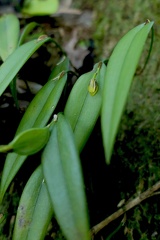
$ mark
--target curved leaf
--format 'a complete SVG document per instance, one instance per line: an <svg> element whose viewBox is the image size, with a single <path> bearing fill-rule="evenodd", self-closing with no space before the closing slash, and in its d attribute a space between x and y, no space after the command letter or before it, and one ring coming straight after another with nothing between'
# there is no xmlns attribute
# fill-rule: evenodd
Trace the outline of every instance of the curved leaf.
<svg viewBox="0 0 160 240"><path fill-rule="evenodd" d="M18 44L19 46L23 44L24 43L26 38L29 34L35 27L39 25L39 24L35 22L31 22L25 26L20 36Z"/></svg>
<svg viewBox="0 0 160 240"><path fill-rule="evenodd" d="M60 74L58 78L50 81L46 83L44 87L39 91L30 104L27 109L21 121L17 130L16 135L30 128L35 127L43 127L46 125L50 118L58 102L66 82L67 78L67 74L63 75L64 74ZM9 153L7 156L3 170L2 175L0 190L0 202L2 201L4 194L12 180L22 165L25 160L26 160L27 156L21 156L15 153Z"/></svg>
<svg viewBox="0 0 160 240"><path fill-rule="evenodd" d="M6 60L1 66L0 69L0 96L13 79L20 69L29 58L41 45L50 40L50 39L51 38L47 37L43 39L40 38L36 40L33 40L29 42L22 45L15 50Z"/></svg>
<svg viewBox="0 0 160 240"><path fill-rule="evenodd" d="M63 72L61 72L57 77L51 80L44 85L37 94L28 107L20 123L16 132L16 134L30 128L35 127L42 127L46 125L49 119L57 105L64 87L67 79L67 75Z"/></svg>
<svg viewBox="0 0 160 240"><path fill-rule="evenodd" d="M11 14L4 14L0 19L0 31L1 35L0 44L0 55L3 61L5 61L10 54L16 49L18 44L19 34L20 30L19 21L15 15Z"/></svg>
<svg viewBox="0 0 160 240"><path fill-rule="evenodd" d="M102 116L101 121L102 125L102 129L103 141L106 157L107 164L108 162L109 164L111 156L114 143L118 127L125 104L130 87L135 71L147 37L150 30L154 22L146 23L140 25L136 27L131 30L119 41L112 54L109 60L105 77L104 91L103 93Z"/></svg>
<svg viewBox="0 0 160 240"><path fill-rule="evenodd" d="M65 56L64 55L60 62L59 61L53 69L49 77L49 80L54 79L57 75L63 71L66 72L69 70L69 59Z"/></svg>
<svg viewBox="0 0 160 240"><path fill-rule="evenodd" d="M39 151L44 147L47 142L49 138L50 132L48 127L44 127L46 128L33 128L20 133L6 146L9 146L11 150L12 148L17 154L24 155L30 155L35 153Z"/></svg>
<svg viewBox="0 0 160 240"><path fill-rule="evenodd" d="M89 240L89 225L88 221L85 195L79 156L76 148L73 134L70 126L65 119L63 115L59 114L57 121L53 127L49 141L43 152L42 157L42 162L43 170L47 185L54 211L57 217L57 219L62 229L68 240L83 240L81 239Z"/></svg>
<svg viewBox="0 0 160 240"><path fill-rule="evenodd" d="M43 240L46 234L47 229L53 213L50 198L49 198L45 182L43 178L43 175L41 166L39 166L34 172L31 176L26 185L22 194L19 204L17 212L13 235L13 240L32 240L30 239L39 240Z"/></svg>
<svg viewBox="0 0 160 240"><path fill-rule="evenodd" d="M83 148L90 134L94 127L100 113L101 106L102 102L102 93L104 82L104 76L106 69L105 65L104 64L100 62L100 63L95 65L94 69L90 72L83 75L77 80L70 94L65 107L64 114L65 116L68 120L73 130L75 138L76 143L79 151L81 151Z"/></svg>

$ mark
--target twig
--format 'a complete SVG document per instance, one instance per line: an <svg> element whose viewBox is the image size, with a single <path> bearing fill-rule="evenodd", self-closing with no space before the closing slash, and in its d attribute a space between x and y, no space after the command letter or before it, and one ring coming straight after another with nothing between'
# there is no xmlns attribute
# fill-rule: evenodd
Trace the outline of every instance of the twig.
<svg viewBox="0 0 160 240"><path fill-rule="evenodd" d="M154 192L158 190L160 187L160 181L158 181L158 182L144 192L142 193L137 197L132 200L131 200L127 203L121 208L117 211L112 214L108 217L96 225L91 229L91 233L92 237L98 233L101 230L105 227L111 222L119 217L127 211L139 204L144 200L156 194Z"/></svg>

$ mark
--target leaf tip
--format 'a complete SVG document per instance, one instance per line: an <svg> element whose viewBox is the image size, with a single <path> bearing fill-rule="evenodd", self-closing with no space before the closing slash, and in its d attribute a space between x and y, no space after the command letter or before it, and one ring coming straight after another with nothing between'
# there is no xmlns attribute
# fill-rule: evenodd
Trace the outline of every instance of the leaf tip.
<svg viewBox="0 0 160 240"><path fill-rule="evenodd" d="M46 35L41 35L41 37L40 35L36 41L37 42L41 41L48 38L48 36Z"/></svg>

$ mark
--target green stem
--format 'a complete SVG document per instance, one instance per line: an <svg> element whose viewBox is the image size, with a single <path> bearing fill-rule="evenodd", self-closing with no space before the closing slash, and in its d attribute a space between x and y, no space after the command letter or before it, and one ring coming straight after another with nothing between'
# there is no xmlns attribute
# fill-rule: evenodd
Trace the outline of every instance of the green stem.
<svg viewBox="0 0 160 240"><path fill-rule="evenodd" d="M106 240L110 240L120 229L123 225L123 220L116 229L106 238Z"/></svg>

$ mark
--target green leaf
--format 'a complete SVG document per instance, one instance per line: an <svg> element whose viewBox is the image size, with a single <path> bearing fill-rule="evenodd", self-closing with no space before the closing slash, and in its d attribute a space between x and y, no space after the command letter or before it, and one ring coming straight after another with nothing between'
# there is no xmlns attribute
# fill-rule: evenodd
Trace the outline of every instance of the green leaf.
<svg viewBox="0 0 160 240"><path fill-rule="evenodd" d="M49 77L49 80L54 79L57 75L63 71L67 72L69 69L69 59L67 57L63 56L63 57L59 63L57 63L57 64L53 69Z"/></svg>
<svg viewBox="0 0 160 240"><path fill-rule="evenodd" d="M20 168L24 162L26 160L27 156L19 155L13 152L14 153L8 153L6 158L3 170L2 175L0 186L0 203L2 202L4 195L9 185ZM9 151L9 149L6 149L6 151Z"/></svg>
<svg viewBox="0 0 160 240"><path fill-rule="evenodd" d="M79 151L81 151L83 148L94 127L100 113L101 106L102 102L102 93L104 82L104 78L106 69L105 65L101 63L95 65L94 69L90 72L83 75L77 80L70 94L65 107L64 114L68 120L71 126L74 133L76 143Z"/></svg>
<svg viewBox="0 0 160 240"><path fill-rule="evenodd" d="M50 118L58 102L62 92L67 79L67 74L63 75L64 74L60 74L59 77L48 82L45 85L37 94L28 107L21 121L17 130L16 135L30 128L35 127L43 127L46 125ZM9 153L7 156L3 170L1 181L0 192L0 202L2 201L4 194L12 180L24 162L26 160L27 156L21 156L15 153Z"/></svg>
<svg viewBox="0 0 160 240"><path fill-rule="evenodd" d="M10 151L12 148L15 153L22 155L30 155L35 153L39 151L44 147L47 142L49 138L50 132L48 127L44 127L46 128L33 128L20 133L7 145L4 145L0 146L0 152L3 151L4 147L8 148Z"/></svg>
<svg viewBox="0 0 160 240"><path fill-rule="evenodd" d="M120 121L126 101L127 97L135 71L147 37L150 30L154 22L147 22L136 27L131 30L119 41L112 54L109 60L105 77L104 91L103 93L102 116L101 121L102 125L102 129L103 141L107 163L110 163L110 160L116 135Z"/></svg>
<svg viewBox="0 0 160 240"><path fill-rule="evenodd" d="M0 95L1 95L21 68L24 64L29 58L41 45L50 40L50 39L51 38L47 37L43 39L39 38L37 40L33 40L29 42L22 45L13 52L6 60L1 66L0 71Z"/></svg>
<svg viewBox="0 0 160 240"><path fill-rule="evenodd" d="M24 6L22 10L23 13L31 15L47 15L55 13L58 9L59 4L58 0L47 0L43 1L35 0L25 0L23 6Z"/></svg>
<svg viewBox="0 0 160 240"><path fill-rule="evenodd" d="M62 114L59 114L57 121L53 127L49 141L43 152L42 157L42 162L43 170L46 181L47 186L51 199L53 206L54 211L61 228L68 240L83 240L81 239L89 240L89 225L88 221L86 201L84 191L84 186L82 176L82 172L80 164L80 160L78 154L75 144L73 133L70 126L67 122Z"/></svg>
<svg viewBox="0 0 160 240"><path fill-rule="evenodd" d="M0 19L0 31L1 35L0 42L0 55L3 61L5 61L12 52L17 48L19 36L20 29L19 25L19 21L15 15L11 14L5 14L7 15L3 15Z"/></svg>
<svg viewBox="0 0 160 240"><path fill-rule="evenodd" d="M23 44L25 41L27 37L32 30L40 24L37 24L36 22L32 22L28 24L24 27L24 28L20 36L18 44L19 46Z"/></svg>
<svg viewBox="0 0 160 240"><path fill-rule="evenodd" d="M47 82L37 94L30 104L21 121L16 132L16 134L30 128L35 127L42 127L46 125L49 119L56 107L59 100L64 87L67 79L67 75L63 72L61 72L57 77Z"/></svg>
<svg viewBox="0 0 160 240"><path fill-rule="evenodd" d="M3 61L5 61L10 54L17 48L18 44L19 35L20 31L19 21L17 17L15 15L11 14L5 14L7 15L3 15L0 19L0 32L4 34L1 34L0 47L0 55ZM17 77L15 76L11 82L10 85L11 92L15 102L15 103L18 108L18 103L16 87L16 81Z"/></svg>
<svg viewBox="0 0 160 240"><path fill-rule="evenodd" d="M39 166L34 172L31 176L26 185L22 194L19 204L17 212L16 220L14 228L13 236L13 240L32 240L30 239L39 240L43 240L46 234L47 229L52 216L53 212L50 199L47 191L46 184L43 178L43 174L41 166Z"/></svg>

